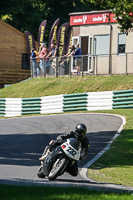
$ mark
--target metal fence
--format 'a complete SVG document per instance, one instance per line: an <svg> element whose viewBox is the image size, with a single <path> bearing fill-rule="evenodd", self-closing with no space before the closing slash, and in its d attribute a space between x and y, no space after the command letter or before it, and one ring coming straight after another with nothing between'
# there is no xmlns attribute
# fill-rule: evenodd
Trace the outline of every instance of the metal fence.
<svg viewBox="0 0 133 200"><path fill-rule="evenodd" d="M51 77L70 76L74 76L95 75L106 75L129 74L133 74L133 52L129 53L121 54L119 54L89 55L65 57L47 58L31 60L31 77L35 77L36 75L42 77Z"/></svg>

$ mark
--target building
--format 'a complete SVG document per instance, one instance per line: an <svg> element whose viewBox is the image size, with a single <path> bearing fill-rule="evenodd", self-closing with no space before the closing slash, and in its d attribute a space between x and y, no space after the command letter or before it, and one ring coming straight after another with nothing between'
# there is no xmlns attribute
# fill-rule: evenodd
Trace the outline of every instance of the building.
<svg viewBox="0 0 133 200"><path fill-rule="evenodd" d="M73 44L79 43L82 50L83 60L83 69L86 73L93 74L105 74L103 75L110 74L133 74L133 29L127 35L124 33L120 33L120 28L119 30L117 22L114 17L111 10L106 10L104 11L81 12L75 13L70 13L70 24L73 29ZM110 22L109 20L110 17Z"/></svg>
<svg viewBox="0 0 133 200"><path fill-rule="evenodd" d="M28 52L26 40L24 34L1 20L0 21L0 87L2 87L6 84L10 84L14 83L19 82L30 77L30 66L28 56Z"/></svg>

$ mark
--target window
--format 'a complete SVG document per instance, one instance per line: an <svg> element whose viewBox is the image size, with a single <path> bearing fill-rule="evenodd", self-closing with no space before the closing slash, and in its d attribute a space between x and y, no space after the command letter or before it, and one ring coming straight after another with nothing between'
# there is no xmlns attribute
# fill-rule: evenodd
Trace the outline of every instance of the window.
<svg viewBox="0 0 133 200"><path fill-rule="evenodd" d="M125 53L126 45L126 34L118 34L118 54L120 54Z"/></svg>
<svg viewBox="0 0 133 200"><path fill-rule="evenodd" d="M94 36L94 55L105 55L109 54L109 35L96 35L98 36Z"/></svg>
<svg viewBox="0 0 133 200"><path fill-rule="evenodd" d="M25 53L23 53L22 56L22 69L30 69L30 66L29 55Z"/></svg>
<svg viewBox="0 0 133 200"><path fill-rule="evenodd" d="M72 44L75 45L78 43L79 43L79 37L73 37L72 40Z"/></svg>

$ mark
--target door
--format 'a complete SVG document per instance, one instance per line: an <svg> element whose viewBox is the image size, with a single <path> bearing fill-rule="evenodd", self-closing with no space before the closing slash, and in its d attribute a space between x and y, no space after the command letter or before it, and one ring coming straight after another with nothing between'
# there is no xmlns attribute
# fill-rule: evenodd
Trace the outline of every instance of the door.
<svg viewBox="0 0 133 200"><path fill-rule="evenodd" d="M94 37L93 36L89 36L89 44L88 57L88 71L91 72L93 71L93 43Z"/></svg>
<svg viewBox="0 0 133 200"><path fill-rule="evenodd" d="M82 57L83 57L82 60L83 58L82 62L83 66L83 70L84 72L88 72L88 52L89 40L89 36L81 36L81 43Z"/></svg>

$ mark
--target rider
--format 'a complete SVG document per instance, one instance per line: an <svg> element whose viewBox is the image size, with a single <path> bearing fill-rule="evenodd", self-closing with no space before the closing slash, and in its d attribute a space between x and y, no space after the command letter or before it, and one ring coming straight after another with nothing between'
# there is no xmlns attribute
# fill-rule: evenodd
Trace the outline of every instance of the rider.
<svg viewBox="0 0 133 200"><path fill-rule="evenodd" d="M71 131L66 133L63 135L59 135L56 140L52 140L49 145L48 151L39 159L43 161L44 161L48 154L50 154L57 146L61 145L64 141L65 140L69 138L75 138L81 142L81 151L80 160L82 160L86 158L87 156L89 144L89 141L86 136L87 130L86 126L84 124L80 123L81 124L77 124L75 128L75 131ZM76 161L69 169L67 172L68 172L73 176L77 176L78 174L78 164Z"/></svg>

